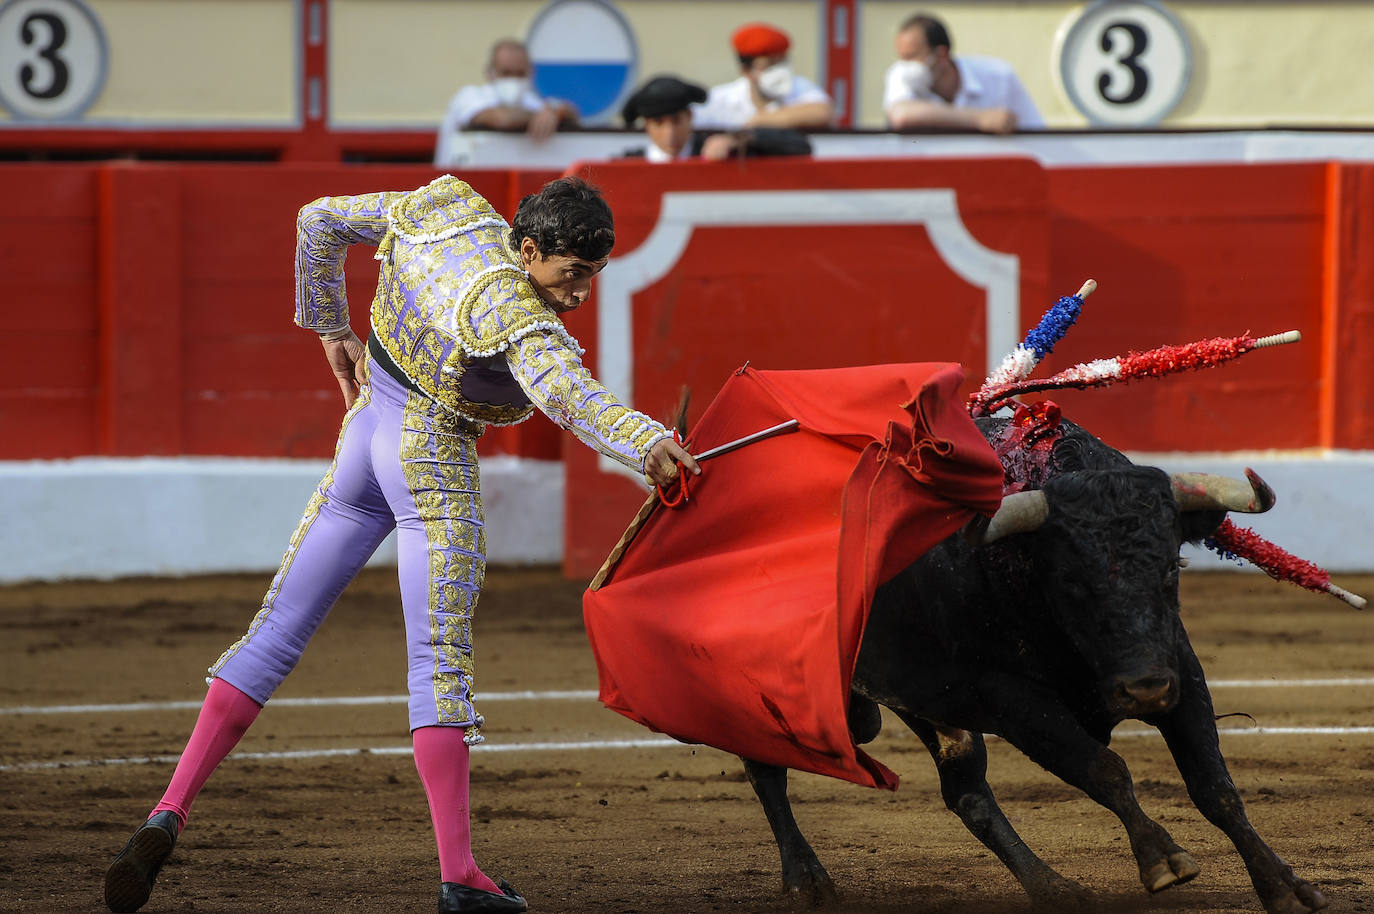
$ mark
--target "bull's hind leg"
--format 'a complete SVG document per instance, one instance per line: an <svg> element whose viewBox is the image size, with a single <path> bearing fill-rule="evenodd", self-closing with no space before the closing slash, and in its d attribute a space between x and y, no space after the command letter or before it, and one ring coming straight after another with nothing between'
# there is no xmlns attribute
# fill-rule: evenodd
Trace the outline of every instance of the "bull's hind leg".
<svg viewBox="0 0 1374 914"><path fill-rule="evenodd" d="M1208 820L1228 836L1242 857L1261 901L1269 914L1306 914L1326 907L1327 899L1314 886L1295 875L1290 866L1274 853L1249 823L1241 798L1232 780L1220 750L1212 703L1201 666L1191 649L1187 647L1179 665L1183 690L1178 706L1157 723L1175 759L1193 802Z"/></svg>
<svg viewBox="0 0 1374 914"><path fill-rule="evenodd" d="M787 769L742 758L749 781L763 807L780 852L784 889L799 902L815 906L824 904L835 899L836 893L833 882L796 823L787 794Z"/></svg>
<svg viewBox="0 0 1374 914"><path fill-rule="evenodd" d="M814 905L824 904L837 896L833 882L800 830L793 816L787 793L787 769L742 758L749 780L764 809L780 851L783 883L786 891L799 901ZM848 726L856 744L871 742L881 729L881 712L876 702L851 692L848 710Z"/></svg>
<svg viewBox="0 0 1374 914"><path fill-rule="evenodd" d="M894 713L916 733L933 757L940 779L942 795L946 806L959 817L971 833L1003 862L1038 907L1057 911L1087 904L1089 895L1079 884L1062 876L1046 864L1026 845L1006 818L986 780L987 754L982 734L937 726L922 718L899 710Z"/></svg>

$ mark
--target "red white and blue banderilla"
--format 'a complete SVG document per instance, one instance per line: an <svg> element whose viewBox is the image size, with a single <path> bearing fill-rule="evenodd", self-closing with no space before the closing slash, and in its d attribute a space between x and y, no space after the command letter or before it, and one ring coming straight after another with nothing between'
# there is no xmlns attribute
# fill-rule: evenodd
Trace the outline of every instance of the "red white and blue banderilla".
<svg viewBox="0 0 1374 914"><path fill-rule="evenodd" d="M1292 330L1258 338L1248 335L1221 337L1180 345L1169 345L1142 352L1130 352L1124 356L1083 362L1043 379L1024 378L1000 383L986 383L970 400L970 412L975 416L988 415L1015 396L1052 389L1104 387L1116 383L1211 367L1233 360L1251 351L1300 341L1300 331Z"/></svg>
<svg viewBox="0 0 1374 914"><path fill-rule="evenodd" d="M1294 330L1257 338L1247 334L1229 338L1221 337L1081 363L1042 380L1029 378L1035 368L1076 321L1085 298L1096 289L1096 281L1087 280L1077 295L1060 298L1042 317L1040 322L988 377L980 389L969 398L969 411L975 417L989 415L1017 395L1053 389L1103 387L1116 383L1220 365L1255 350L1300 341L1301 332ZM1328 572L1227 519L1204 544L1225 558L1247 560L1277 580L1289 581L1310 590L1331 594L1360 610L1366 606L1365 599L1332 583Z"/></svg>

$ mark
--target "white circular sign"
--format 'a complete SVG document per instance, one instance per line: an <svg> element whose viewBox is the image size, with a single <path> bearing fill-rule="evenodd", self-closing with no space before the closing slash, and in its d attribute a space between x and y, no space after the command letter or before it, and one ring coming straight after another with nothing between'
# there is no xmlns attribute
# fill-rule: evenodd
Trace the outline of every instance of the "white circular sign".
<svg viewBox="0 0 1374 914"><path fill-rule="evenodd" d="M1148 0L1097 0L1066 20L1056 36L1057 71L1063 87L1072 104L1096 126L1146 126L1159 123L1179 103L1189 86L1192 61L1190 44L1183 26L1162 4Z"/></svg>
<svg viewBox="0 0 1374 914"><path fill-rule="evenodd" d="M15 119L56 121L76 119L94 101L103 87L108 65L107 43L98 21L81 0L9 0L0 6L0 103Z"/></svg>
<svg viewBox="0 0 1374 914"><path fill-rule="evenodd" d="M607 123L633 91L638 62L638 53L633 30L616 7L605 0L551 0L531 24L526 40L534 71L533 76L536 92L546 98L557 98L574 104L585 124Z"/></svg>

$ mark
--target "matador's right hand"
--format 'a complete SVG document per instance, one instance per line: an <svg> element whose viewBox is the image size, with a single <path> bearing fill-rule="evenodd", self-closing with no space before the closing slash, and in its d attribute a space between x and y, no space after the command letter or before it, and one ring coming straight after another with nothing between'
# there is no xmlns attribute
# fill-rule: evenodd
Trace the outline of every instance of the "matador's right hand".
<svg viewBox="0 0 1374 914"><path fill-rule="evenodd" d="M661 439L654 444L645 459L644 470L645 479L652 484L666 489L679 475L678 465L681 464L684 470L694 475L700 475L701 470L696 459L686 449L669 437Z"/></svg>
<svg viewBox="0 0 1374 914"><path fill-rule="evenodd" d="M365 344L349 329L345 335L331 334L332 339L321 336L321 342L329 365L338 382L347 408L351 408L356 400L361 386L368 382L366 360L367 354Z"/></svg>

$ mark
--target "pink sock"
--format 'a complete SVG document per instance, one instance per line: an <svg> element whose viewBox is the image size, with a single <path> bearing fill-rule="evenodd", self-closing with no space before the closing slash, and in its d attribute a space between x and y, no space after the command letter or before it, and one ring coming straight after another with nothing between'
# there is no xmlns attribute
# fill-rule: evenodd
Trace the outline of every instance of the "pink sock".
<svg viewBox="0 0 1374 914"><path fill-rule="evenodd" d="M184 829L191 805L212 772L234 747L258 715L261 707L247 695L221 679L215 677L211 684L191 736L162 799L152 813L168 810L175 814Z"/></svg>
<svg viewBox="0 0 1374 914"><path fill-rule="evenodd" d="M440 862L442 881L459 883L474 888L499 893L499 888L478 868L471 851L469 808L469 748L463 740L466 731L459 727L430 726L413 730L415 764L429 801Z"/></svg>

